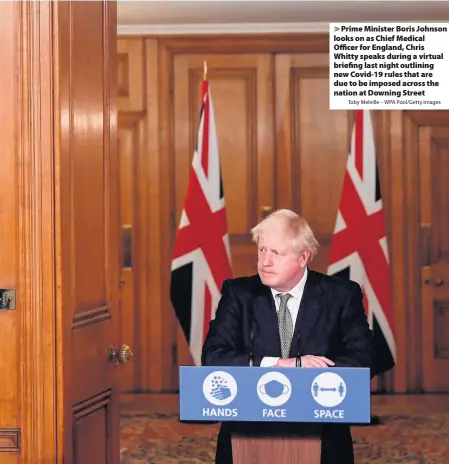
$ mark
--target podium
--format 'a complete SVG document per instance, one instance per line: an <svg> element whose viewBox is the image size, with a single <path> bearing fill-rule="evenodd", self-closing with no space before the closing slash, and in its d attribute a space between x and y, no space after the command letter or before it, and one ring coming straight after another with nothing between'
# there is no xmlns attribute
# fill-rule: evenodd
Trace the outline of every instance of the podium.
<svg viewBox="0 0 449 464"><path fill-rule="evenodd" d="M240 464L246 463L269 464L278 463L287 464L320 464L321 450L321 424L297 424L293 427L289 424L280 424L284 426L274 428L269 425L262 424L258 427L249 427L241 428L237 426L233 432L231 440L232 444L233 464Z"/></svg>
<svg viewBox="0 0 449 464"><path fill-rule="evenodd" d="M200 422L221 421L231 432L233 464L271 464L275 462L285 464L319 464L321 455L321 440L323 425L330 423L369 423L371 415L370 400L370 370L365 368L272 368L250 367L193 367L181 366L180 371L180 420Z"/></svg>

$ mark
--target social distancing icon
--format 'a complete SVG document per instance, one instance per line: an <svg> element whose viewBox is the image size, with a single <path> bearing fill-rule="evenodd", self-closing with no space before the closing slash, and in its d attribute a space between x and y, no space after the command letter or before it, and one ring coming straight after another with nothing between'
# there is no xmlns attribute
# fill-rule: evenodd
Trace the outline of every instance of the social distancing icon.
<svg viewBox="0 0 449 464"><path fill-rule="evenodd" d="M313 381L311 387L311 392L315 401L322 406L327 407L334 407L340 404L344 399L347 391L345 382L338 374L330 372L326 372L317 376Z"/></svg>

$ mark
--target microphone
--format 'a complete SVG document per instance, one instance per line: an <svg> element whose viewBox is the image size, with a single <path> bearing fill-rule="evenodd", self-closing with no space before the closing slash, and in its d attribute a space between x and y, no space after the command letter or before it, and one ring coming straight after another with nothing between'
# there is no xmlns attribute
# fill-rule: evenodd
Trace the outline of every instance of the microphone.
<svg viewBox="0 0 449 464"><path fill-rule="evenodd" d="M253 367L253 355L252 350L253 352L253 345L254 329L252 325L250 336L250 351L249 356L250 354L249 366L252 367Z"/></svg>
<svg viewBox="0 0 449 464"><path fill-rule="evenodd" d="M296 367L301 367L301 363L300 348L300 334L298 330L297 337L297 350L296 363Z"/></svg>

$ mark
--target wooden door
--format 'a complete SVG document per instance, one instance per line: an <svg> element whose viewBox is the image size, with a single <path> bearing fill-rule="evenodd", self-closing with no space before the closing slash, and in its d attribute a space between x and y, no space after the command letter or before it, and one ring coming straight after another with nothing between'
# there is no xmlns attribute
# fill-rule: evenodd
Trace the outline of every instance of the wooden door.
<svg viewBox="0 0 449 464"><path fill-rule="evenodd" d="M422 348L422 389L427 392L449 392L449 228L449 184L447 179L449 171L449 112L422 112L417 118L412 118L415 124L416 144L418 156L417 170L419 182L415 187L419 192L419 203L415 206L418 208L421 234L421 297L422 305L420 313ZM409 182L414 178L410 177Z"/></svg>
<svg viewBox="0 0 449 464"><path fill-rule="evenodd" d="M117 328L119 283L118 264L118 175L116 137L117 120L116 97L116 3L108 1L89 2L55 2L58 31L57 49L59 58L55 91L56 103L56 185L55 200L56 228L56 281L61 343L58 347L60 355L60 383L57 390L63 410L60 426L63 434L63 450L64 462L76 464L117 464L119 460L119 427L117 378L121 369L117 356L109 360L110 346L118 352L124 340L119 340Z"/></svg>
<svg viewBox="0 0 449 464"><path fill-rule="evenodd" d="M255 226L262 216L275 208L275 162L273 128L273 78L272 57L268 54L198 54L177 54L174 59L174 147L175 225L177 229L183 205L197 136L201 103L201 84L203 77L203 64L206 59L219 143L219 149L234 277L256 273L256 249L251 240L250 229ZM181 330L178 339L179 365L189 364L190 356Z"/></svg>

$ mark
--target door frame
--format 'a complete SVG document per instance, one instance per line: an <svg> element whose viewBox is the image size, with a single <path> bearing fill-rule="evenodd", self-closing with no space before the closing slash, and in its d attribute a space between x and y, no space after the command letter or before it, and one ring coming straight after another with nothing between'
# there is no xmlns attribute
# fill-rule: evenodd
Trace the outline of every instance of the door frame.
<svg viewBox="0 0 449 464"><path fill-rule="evenodd" d="M24 463L46 462L50 459L57 463L62 462L62 440L58 440L62 428L62 395L58 394L62 389L61 345L58 341L60 336L61 320L56 308L55 263L56 236L55 229L54 167L54 83L53 76L56 57L54 53L53 6L50 2L29 3L18 2L17 7L16 36L17 40L18 88L17 128L18 184L18 248L19 264L17 309L21 315L19 324L21 404L20 425L17 434L17 451L21 452L20 461Z"/></svg>

